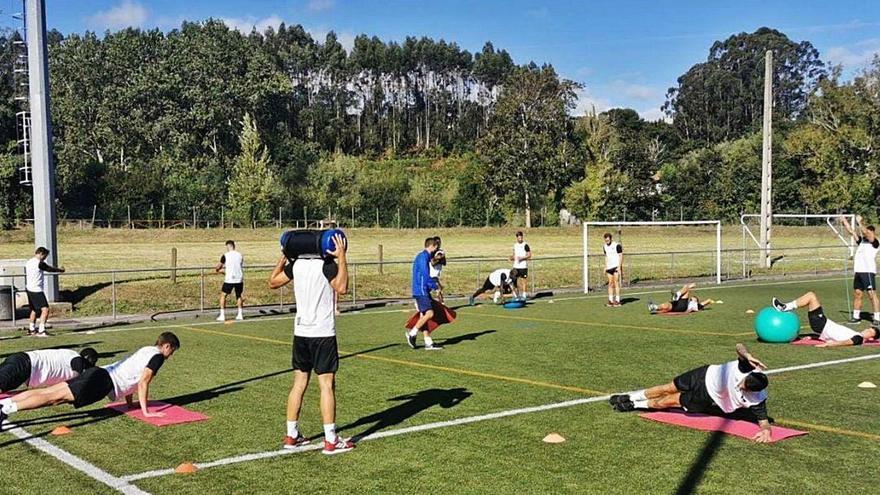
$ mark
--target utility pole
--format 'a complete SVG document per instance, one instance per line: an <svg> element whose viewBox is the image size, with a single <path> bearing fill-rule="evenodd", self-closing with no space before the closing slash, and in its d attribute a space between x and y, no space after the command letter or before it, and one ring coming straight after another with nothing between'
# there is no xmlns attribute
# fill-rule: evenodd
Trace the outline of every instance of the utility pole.
<svg viewBox="0 0 880 495"><path fill-rule="evenodd" d="M772 51L768 50L765 56L764 95L763 110L763 132L762 167L760 225L760 236L761 254L764 266L768 268L771 266L771 240L772 218L772 129L773 95L772 87L773 73L773 58Z"/></svg>

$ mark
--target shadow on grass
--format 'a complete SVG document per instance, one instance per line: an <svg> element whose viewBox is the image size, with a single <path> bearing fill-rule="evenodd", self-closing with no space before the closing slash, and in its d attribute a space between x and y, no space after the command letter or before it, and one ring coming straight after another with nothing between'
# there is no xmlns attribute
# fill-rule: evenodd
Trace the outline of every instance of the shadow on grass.
<svg viewBox="0 0 880 495"><path fill-rule="evenodd" d="M111 286L111 282L103 282L92 285L80 286L73 290L61 290L60 292L61 300L67 302L71 303L74 307L88 297L97 293L107 287ZM120 281L115 283L119 284L124 283Z"/></svg>
<svg viewBox="0 0 880 495"><path fill-rule="evenodd" d="M700 452L691 465L686 476L681 481L676 491L676 495L688 495L695 492L711 462L721 445L723 444L726 434L720 431L715 431L706 441Z"/></svg>
<svg viewBox="0 0 880 495"><path fill-rule="evenodd" d="M621 305L625 305L633 303L640 301L640 298L632 297L625 297L620 300Z"/></svg>
<svg viewBox="0 0 880 495"><path fill-rule="evenodd" d="M473 394L464 388L454 388L452 389L428 389L413 393L387 399L389 401L397 401L402 402L384 410L361 418L352 423L338 428L339 432L356 428L360 426L372 425L353 436L352 440L356 442L372 434L395 426L434 406L445 408L451 408L456 406L463 400L469 397Z"/></svg>
<svg viewBox="0 0 880 495"><path fill-rule="evenodd" d="M492 334L498 332L495 330L485 330L487 331L475 332L466 334L447 338L438 343L445 347L450 347L465 341L476 341L476 339L484 335Z"/></svg>
<svg viewBox="0 0 880 495"><path fill-rule="evenodd" d="M101 341L91 341L93 342L88 342L72 344L63 344L35 349L30 349L27 351L20 351L4 353L0 354L0 358L5 358L10 356L19 352L26 352L36 350L51 350L72 349L76 348L80 349L100 344L103 342Z"/></svg>

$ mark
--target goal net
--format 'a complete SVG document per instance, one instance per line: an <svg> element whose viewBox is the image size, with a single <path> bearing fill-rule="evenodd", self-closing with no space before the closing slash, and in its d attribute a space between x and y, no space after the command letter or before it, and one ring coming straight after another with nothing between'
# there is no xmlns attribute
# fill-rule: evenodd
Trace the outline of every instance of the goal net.
<svg viewBox="0 0 880 495"><path fill-rule="evenodd" d="M645 282L669 282L704 278L713 283L720 284L722 277L722 253L721 222L717 220L697 221L615 222L583 222L583 293L601 288L608 282L605 273L604 234L611 233L614 241L620 243L623 248L623 269L621 275L623 285Z"/></svg>

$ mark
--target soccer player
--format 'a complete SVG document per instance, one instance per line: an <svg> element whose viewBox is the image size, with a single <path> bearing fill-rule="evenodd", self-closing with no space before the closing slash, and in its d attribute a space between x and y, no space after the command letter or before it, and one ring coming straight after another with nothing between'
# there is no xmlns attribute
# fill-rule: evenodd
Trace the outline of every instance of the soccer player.
<svg viewBox="0 0 880 495"><path fill-rule="evenodd" d="M416 338L420 329L424 327L423 334L425 345L425 350L443 350L442 346L434 344L425 325L434 315L432 304L431 291L440 289L438 285L430 274L430 264L438 247L437 238L430 237L425 240L424 249L415 258L412 265L412 296L415 302L417 309L421 316L414 326L405 332L406 341L412 349L416 349Z"/></svg>
<svg viewBox="0 0 880 495"><path fill-rule="evenodd" d="M861 216L856 216L856 226L851 226L845 217L841 217L844 226L858 245L854 257L854 290L853 313L850 323L860 323L863 291L867 291L873 306L873 322L874 326L880 325L880 302L876 293L876 286L875 282L877 269L876 262L876 257L880 247L880 240L877 239L874 225L863 227ZM856 233L853 227L858 227L860 232Z"/></svg>
<svg viewBox="0 0 880 495"><path fill-rule="evenodd" d="M97 352L93 348L84 348L80 353L69 349L49 349L15 353L7 357L0 365L0 392L8 392L26 384L28 388L47 387L74 378L87 369L95 366L98 358Z"/></svg>
<svg viewBox="0 0 880 495"><path fill-rule="evenodd" d="M215 272L218 273L222 270L225 274L220 296L220 311L217 321L225 321L225 312L227 296L234 290L236 295L236 302L238 313L235 320L243 320L243 301L242 297L243 287L243 256L237 251L233 240L227 240L225 244L227 251L224 255L222 255L218 264L215 268Z"/></svg>
<svg viewBox="0 0 880 495"><path fill-rule="evenodd" d="M749 409L755 416L761 429L753 438L757 443L765 443L771 441L771 429L766 407L768 376L762 371L767 368L763 363L752 356L743 344L736 344L737 359L723 364L703 366L677 376L672 382L623 395L612 395L609 401L617 412L627 412L639 409L656 409L681 408L688 412L701 413L710 413L718 411L729 414L739 409Z"/></svg>
<svg viewBox="0 0 880 495"><path fill-rule="evenodd" d="M605 306L612 307L620 306L620 290L621 276L623 268L623 249L621 245L613 240L611 233L605 233L603 237L604 243L602 248L605 255L605 268L608 284L608 301Z"/></svg>
<svg viewBox="0 0 880 495"><path fill-rule="evenodd" d="M518 297L516 289L516 282L519 275L518 269L499 269L492 272L484 282L483 286L476 291L469 299L469 304L474 305L476 299L486 293L494 290L493 298L493 302L497 304L504 294L512 294L514 298Z"/></svg>
<svg viewBox="0 0 880 495"><path fill-rule="evenodd" d="M165 361L171 357L180 346L178 338L172 332L162 332L154 345L143 347L134 353L121 360L106 366L88 368L76 377L45 388L29 390L0 401L0 424L8 416L20 411L33 409L67 403L72 403L75 408L81 408L99 401L106 396L112 401L124 397L129 408L134 408L133 395L137 391L139 404L144 417L161 417L165 414L161 412L149 412L148 405L149 385Z"/></svg>
<svg viewBox="0 0 880 495"><path fill-rule="evenodd" d="M701 301L698 297L691 295L691 290L697 284L691 283L683 286L680 290L673 293L670 302L663 303L659 305L649 302L648 309L651 314L664 313L684 313L697 312L714 303L713 299L706 299Z"/></svg>
<svg viewBox="0 0 880 495"><path fill-rule="evenodd" d="M834 347L860 345L869 339L880 339L880 329L872 327L860 332L856 332L827 318L816 294L812 292L808 292L800 297L788 303L782 303L777 297L772 299L773 307L780 311L794 311L799 308L807 307L810 327L819 337L823 342L815 347Z"/></svg>
<svg viewBox="0 0 880 495"><path fill-rule="evenodd" d="M26 293L30 310L28 335L34 335L38 337L48 337L45 326L48 318L49 306L44 290L44 272L57 273L66 272L63 267L55 267L48 265L45 261L49 254L49 250L44 247L38 247L33 257L25 263ZM35 329L35 323L39 312L39 329Z"/></svg>
<svg viewBox="0 0 880 495"><path fill-rule="evenodd" d="M524 242L523 231L516 231L516 241L513 246L513 252L509 259L513 264L513 268L517 270L516 285L522 297L527 297L528 260L532 259L532 253L529 245Z"/></svg>
<svg viewBox="0 0 880 495"><path fill-rule="evenodd" d="M286 415L287 433L281 446L289 450L311 442L299 432L298 425L304 396L313 370L317 376L320 393L320 406L324 432L324 447L322 452L327 455L339 454L352 450L356 445L349 440L339 437L336 432L336 410L335 379L339 364L336 335L334 294L344 295L348 290L347 248L344 238L338 234L333 237L334 249L324 257L302 257L289 261L283 255L279 260L270 277L269 284L270 289L277 289L293 281L297 306L294 327L292 366L294 370L293 384L288 396Z"/></svg>
<svg viewBox="0 0 880 495"><path fill-rule="evenodd" d="M443 268L446 264L446 254L441 245L441 238L438 236L434 238L436 243L437 249L432 256L429 268L429 274L438 287L437 292L438 299L442 304L444 301L443 286L440 280L440 276Z"/></svg>

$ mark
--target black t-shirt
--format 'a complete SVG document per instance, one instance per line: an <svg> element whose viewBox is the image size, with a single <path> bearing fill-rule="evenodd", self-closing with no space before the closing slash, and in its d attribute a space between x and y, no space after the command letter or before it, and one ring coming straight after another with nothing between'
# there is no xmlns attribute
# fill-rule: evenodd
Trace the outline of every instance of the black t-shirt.
<svg viewBox="0 0 880 495"><path fill-rule="evenodd" d="M223 255L221 255L220 262L220 263L225 264L226 262L225 254Z"/></svg>
<svg viewBox="0 0 880 495"><path fill-rule="evenodd" d="M146 366L146 368L152 370L154 376L156 375L163 364L164 364L165 358L162 354L155 354L150 360Z"/></svg>

